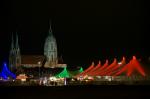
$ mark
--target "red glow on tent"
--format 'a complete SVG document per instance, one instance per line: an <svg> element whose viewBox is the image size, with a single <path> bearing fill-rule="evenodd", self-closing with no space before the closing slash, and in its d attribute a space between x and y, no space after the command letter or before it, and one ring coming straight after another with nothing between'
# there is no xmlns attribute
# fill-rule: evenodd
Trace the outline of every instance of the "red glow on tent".
<svg viewBox="0 0 150 99"><path fill-rule="evenodd" d="M143 68L141 66L139 62L135 59L134 60L133 58L132 63L135 68L141 75L146 76L146 75ZM136 57L135 56L135 58L136 58Z"/></svg>
<svg viewBox="0 0 150 99"><path fill-rule="evenodd" d="M121 62L118 63L116 58L114 58L114 60L109 66L108 64L108 60L106 60L106 62L101 66L100 60L99 62L94 68L94 62L92 62L91 66L85 70L85 71L78 75L76 76L83 76L87 75L92 76L119 76L123 74L123 75L125 74L127 76L132 76L134 73L136 71L142 75L142 76L146 76L146 75L143 68L142 67L138 61L135 55L134 57L133 55L132 60L128 61L130 62L126 64L126 60L124 56L121 61Z"/></svg>
<svg viewBox="0 0 150 99"><path fill-rule="evenodd" d="M137 60L135 56L134 55L132 59L127 65L123 66L125 67L123 68L118 72L114 75L116 76L119 75L124 72L126 72L127 77L128 76L131 76L134 71L137 70L142 76L146 76L146 75L143 69Z"/></svg>
<svg viewBox="0 0 150 99"><path fill-rule="evenodd" d="M125 61L125 58L124 55L122 61Z"/></svg>
<svg viewBox="0 0 150 99"><path fill-rule="evenodd" d="M126 64L124 67L115 74L112 76L117 76L126 71L128 67L129 64Z"/></svg>
<svg viewBox="0 0 150 99"><path fill-rule="evenodd" d="M96 70L93 74L93 76L97 76L99 73L100 72L108 66L108 60L106 60L105 64Z"/></svg>
<svg viewBox="0 0 150 99"><path fill-rule="evenodd" d="M102 76L107 75L107 71L111 69L112 67L116 66L117 62L117 61L116 57L113 62L108 66L104 69L102 70L104 71L99 72L99 75Z"/></svg>
<svg viewBox="0 0 150 99"><path fill-rule="evenodd" d="M108 60L106 60L105 64L99 69L101 70L105 69L108 65Z"/></svg>
<svg viewBox="0 0 150 99"><path fill-rule="evenodd" d="M119 63L115 66L109 71L108 71L107 75L110 76L111 76L117 72L115 71L119 70L117 69L125 65L126 64L125 59L125 57L123 57L121 63L120 61L120 65Z"/></svg>
<svg viewBox="0 0 150 99"><path fill-rule="evenodd" d="M87 74L93 76L93 73L98 69L101 67L101 63L100 60L96 67L95 67Z"/></svg>
<svg viewBox="0 0 150 99"><path fill-rule="evenodd" d="M129 65L128 63L127 72L127 76L130 76L132 73L134 68L132 62L132 60Z"/></svg>
<svg viewBox="0 0 150 99"><path fill-rule="evenodd" d="M133 56L133 60L136 60L136 58L137 57Z"/></svg>

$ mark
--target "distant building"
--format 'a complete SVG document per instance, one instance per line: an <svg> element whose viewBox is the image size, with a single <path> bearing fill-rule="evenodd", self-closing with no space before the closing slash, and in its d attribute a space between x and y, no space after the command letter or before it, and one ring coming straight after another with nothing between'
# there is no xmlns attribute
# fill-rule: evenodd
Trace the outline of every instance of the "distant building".
<svg viewBox="0 0 150 99"><path fill-rule="evenodd" d="M52 33L51 24L50 26L47 38L46 37L44 48L44 55L21 55L19 46L18 41L18 37L16 33L16 43L14 44L13 34L12 36L12 40L11 47L9 55L9 66L11 70L17 69L17 68L21 66L26 67L38 67L45 66L43 67L47 68L66 67L67 65L68 64L63 64L62 62L59 64L58 54L57 49L57 45L56 40Z"/></svg>
<svg viewBox="0 0 150 99"><path fill-rule="evenodd" d="M36 67L42 67L44 65L45 61L45 56L43 55L21 55L21 66L29 68L33 67L31 68Z"/></svg>
<svg viewBox="0 0 150 99"><path fill-rule="evenodd" d="M18 41L18 36L16 32L16 42L14 42L14 38L12 34L12 38L11 49L9 55L9 68L11 71L16 70L20 65L21 67L21 55ZM14 43L15 43L15 44L14 45Z"/></svg>
<svg viewBox="0 0 150 99"><path fill-rule="evenodd" d="M59 64L58 61L57 44L56 40L52 33L51 25L50 24L49 32L47 37L45 41L44 50L44 55L46 58L46 62L44 66L45 68L49 68L62 67L66 67L66 64Z"/></svg>

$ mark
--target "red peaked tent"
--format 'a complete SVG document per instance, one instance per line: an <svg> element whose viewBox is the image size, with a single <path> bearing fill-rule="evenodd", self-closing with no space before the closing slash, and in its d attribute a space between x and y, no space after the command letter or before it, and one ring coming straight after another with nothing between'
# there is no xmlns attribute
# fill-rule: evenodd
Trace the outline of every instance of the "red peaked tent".
<svg viewBox="0 0 150 99"><path fill-rule="evenodd" d="M95 73L95 71L101 67L101 63L100 60L96 67L93 68L88 74L88 75L93 76L93 73Z"/></svg>
<svg viewBox="0 0 150 99"><path fill-rule="evenodd" d="M115 66L109 70L107 71L107 75L110 76L111 76L117 72L119 68L121 68L126 64L125 59L125 57L123 57L122 61Z"/></svg>
<svg viewBox="0 0 150 99"><path fill-rule="evenodd" d="M139 73L143 76L147 76L146 75L142 67L138 61L137 60L135 56L133 56L132 60L127 64L119 71L115 74L113 75L116 76L117 76L123 73L126 73L127 76L129 76L133 75L133 72L137 71Z"/></svg>
<svg viewBox="0 0 150 99"><path fill-rule="evenodd" d="M113 67L117 65L117 62L116 57L113 62L102 71L101 71L97 74L101 76L107 75L107 71L109 70Z"/></svg>
<svg viewBox="0 0 150 99"><path fill-rule="evenodd" d="M93 74L93 76L98 76L98 73L103 70L108 66L108 60L106 60L105 64L96 70Z"/></svg>
<svg viewBox="0 0 150 99"><path fill-rule="evenodd" d="M88 75L91 76L119 76L123 74L126 74L124 75L129 76L134 75L134 72L137 71L137 73L138 73L143 76L147 76L146 75L144 70L138 61L134 55L131 61L130 59L130 62L126 64L125 59L125 58L124 56L122 60L119 64L117 61L117 59L113 59L115 60L109 65L108 64L108 60L106 60L105 65L104 63L102 67L100 61L99 62L97 65L97 66L94 67L94 62L92 62L92 65L83 72L80 74L76 76L76 77Z"/></svg>

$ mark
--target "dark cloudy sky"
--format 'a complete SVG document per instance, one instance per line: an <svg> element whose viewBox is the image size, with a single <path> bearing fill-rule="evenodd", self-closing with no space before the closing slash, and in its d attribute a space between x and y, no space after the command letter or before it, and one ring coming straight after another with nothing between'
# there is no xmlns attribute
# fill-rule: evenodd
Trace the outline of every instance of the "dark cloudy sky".
<svg viewBox="0 0 150 99"><path fill-rule="evenodd" d="M11 32L18 32L20 42L21 54L43 54L43 44L49 28L49 19L53 20L52 21L52 25L53 33L57 40L58 46L59 56L62 55L64 61L70 65L87 65L91 63L94 59L96 63L99 58L103 61L107 58L111 59L115 57L119 59L124 55L130 58L134 55L137 55L138 57L149 56L149 35L148 37L149 29L149 12L148 3L144 0L11 0L13 1L3 0L1 4L0 25L1 23L0 32L1 33L0 40L0 54L1 60L7 59L8 54L10 46Z"/></svg>

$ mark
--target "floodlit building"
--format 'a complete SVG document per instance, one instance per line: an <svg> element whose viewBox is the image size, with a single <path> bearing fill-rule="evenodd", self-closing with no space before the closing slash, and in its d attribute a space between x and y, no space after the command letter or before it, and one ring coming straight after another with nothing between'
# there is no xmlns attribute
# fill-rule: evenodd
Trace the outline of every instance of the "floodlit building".
<svg viewBox="0 0 150 99"><path fill-rule="evenodd" d="M66 67L66 64L59 64L58 61L58 56L57 47L57 43L55 38L53 34L52 33L51 25L50 24L49 32L47 37L45 41L44 50L44 55L46 58L46 62L44 66L45 68L49 68L62 67Z"/></svg>
<svg viewBox="0 0 150 99"><path fill-rule="evenodd" d="M42 67L44 65L45 61L45 56L43 55L21 55L21 66L29 68L33 67L31 68L38 67Z"/></svg>
<svg viewBox="0 0 150 99"><path fill-rule="evenodd" d="M11 70L15 70L19 67L21 66L26 67L39 67L44 66L46 68L57 68L55 67L63 68L67 66L67 64L62 64L64 63L59 64L58 54L57 50L57 46L56 39L52 33L51 25L50 24L49 33L48 31L48 36L46 38L44 46L44 55L21 55L18 41L18 37L16 33L16 41L14 45L14 39L12 34L11 50L10 48L9 59L9 67Z"/></svg>
<svg viewBox="0 0 150 99"><path fill-rule="evenodd" d="M20 49L18 41L18 36L16 32L16 42L14 42L14 38L12 34L12 36L11 49L9 55L9 69L12 71L16 69L20 66L21 66L21 56Z"/></svg>

